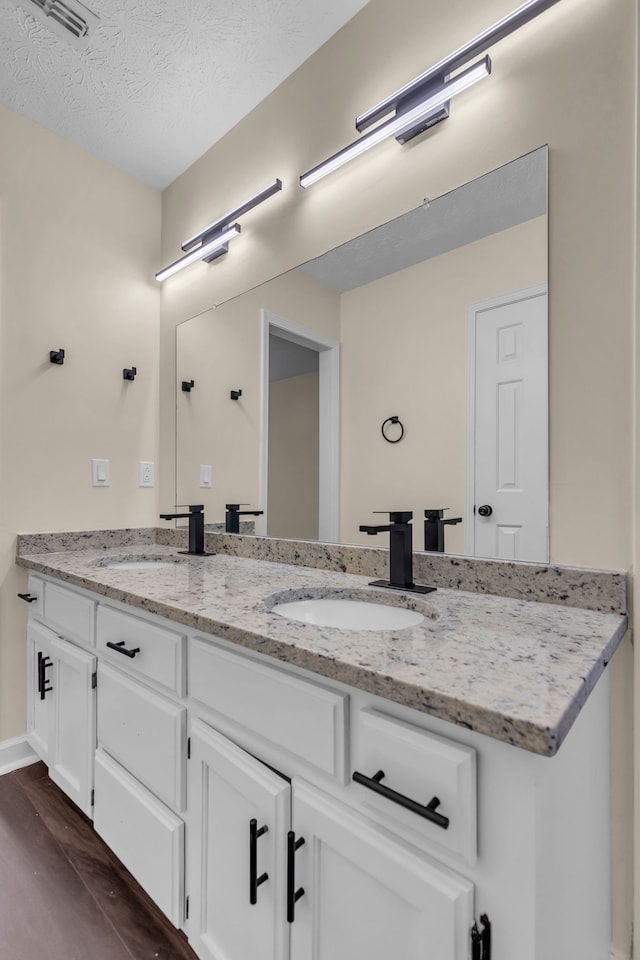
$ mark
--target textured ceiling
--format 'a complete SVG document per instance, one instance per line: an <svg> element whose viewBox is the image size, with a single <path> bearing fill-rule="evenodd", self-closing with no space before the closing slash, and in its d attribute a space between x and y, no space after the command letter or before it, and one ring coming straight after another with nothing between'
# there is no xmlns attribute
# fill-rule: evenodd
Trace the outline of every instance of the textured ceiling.
<svg viewBox="0 0 640 960"><path fill-rule="evenodd" d="M214 0L84 0L100 21L84 50L79 50L15 0L0 0L0 102L158 189L163 189L230 129L367 3L367 0Z"/></svg>
<svg viewBox="0 0 640 960"><path fill-rule="evenodd" d="M299 268L334 290L345 292L462 246L547 213L547 149L546 145L366 233L303 265Z"/></svg>

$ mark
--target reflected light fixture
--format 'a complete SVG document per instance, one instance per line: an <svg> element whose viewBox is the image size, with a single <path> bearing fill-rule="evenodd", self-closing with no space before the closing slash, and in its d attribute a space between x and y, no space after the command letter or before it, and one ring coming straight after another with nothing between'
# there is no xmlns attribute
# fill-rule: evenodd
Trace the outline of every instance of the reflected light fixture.
<svg viewBox="0 0 640 960"><path fill-rule="evenodd" d="M449 116L450 99L490 73L491 62L488 56L459 73L455 73L500 40L507 36L555 4L559 0L528 0L516 9L357 118L355 125L359 132L370 130L366 134L300 177L300 186L306 188L392 135L401 145ZM391 119L383 119L393 112Z"/></svg>
<svg viewBox="0 0 640 960"><path fill-rule="evenodd" d="M241 232L241 226L233 221L282 189L282 182L278 178L265 188L249 198L233 210L213 222L181 244L185 255L163 269L156 274L156 280L162 281L198 260L210 262L227 252L229 241Z"/></svg>

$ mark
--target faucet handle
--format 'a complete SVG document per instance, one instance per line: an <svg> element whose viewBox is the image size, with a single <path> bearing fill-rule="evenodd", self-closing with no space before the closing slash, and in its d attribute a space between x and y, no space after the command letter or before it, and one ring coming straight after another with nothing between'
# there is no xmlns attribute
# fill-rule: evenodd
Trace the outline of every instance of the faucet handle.
<svg viewBox="0 0 640 960"><path fill-rule="evenodd" d="M188 504L183 505L176 505L176 509L188 509L192 513L196 513L203 512L204 508L204 504L194 504L196 505Z"/></svg>
<svg viewBox="0 0 640 960"><path fill-rule="evenodd" d="M239 511L241 506L248 506L248 503L225 503L225 509L235 511Z"/></svg>
<svg viewBox="0 0 640 960"><path fill-rule="evenodd" d="M379 511L371 511L376 514L388 514L391 523L407 523L411 521L413 517L412 511L399 511L377 510Z"/></svg>

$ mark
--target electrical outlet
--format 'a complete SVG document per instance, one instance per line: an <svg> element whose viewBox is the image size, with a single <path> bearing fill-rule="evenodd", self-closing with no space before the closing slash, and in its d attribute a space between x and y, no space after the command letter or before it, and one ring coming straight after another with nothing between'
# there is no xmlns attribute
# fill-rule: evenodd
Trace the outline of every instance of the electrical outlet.
<svg viewBox="0 0 640 960"><path fill-rule="evenodd" d="M103 459L92 459L92 485L95 487L101 487L110 486L110 461Z"/></svg>
<svg viewBox="0 0 640 960"><path fill-rule="evenodd" d="M154 462L139 461L138 468L139 487L154 487Z"/></svg>
<svg viewBox="0 0 640 960"><path fill-rule="evenodd" d="M200 488L204 488L208 489L212 487L212 465L200 465Z"/></svg>

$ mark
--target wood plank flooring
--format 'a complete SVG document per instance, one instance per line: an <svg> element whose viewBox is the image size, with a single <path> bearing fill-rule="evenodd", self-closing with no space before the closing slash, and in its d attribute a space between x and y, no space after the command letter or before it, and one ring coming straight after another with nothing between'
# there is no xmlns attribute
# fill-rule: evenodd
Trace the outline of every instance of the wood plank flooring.
<svg viewBox="0 0 640 960"><path fill-rule="evenodd" d="M90 822L49 779L45 765L38 763L0 777L0 957L4 960L119 960L197 960L182 933L174 928L95 832Z"/></svg>

